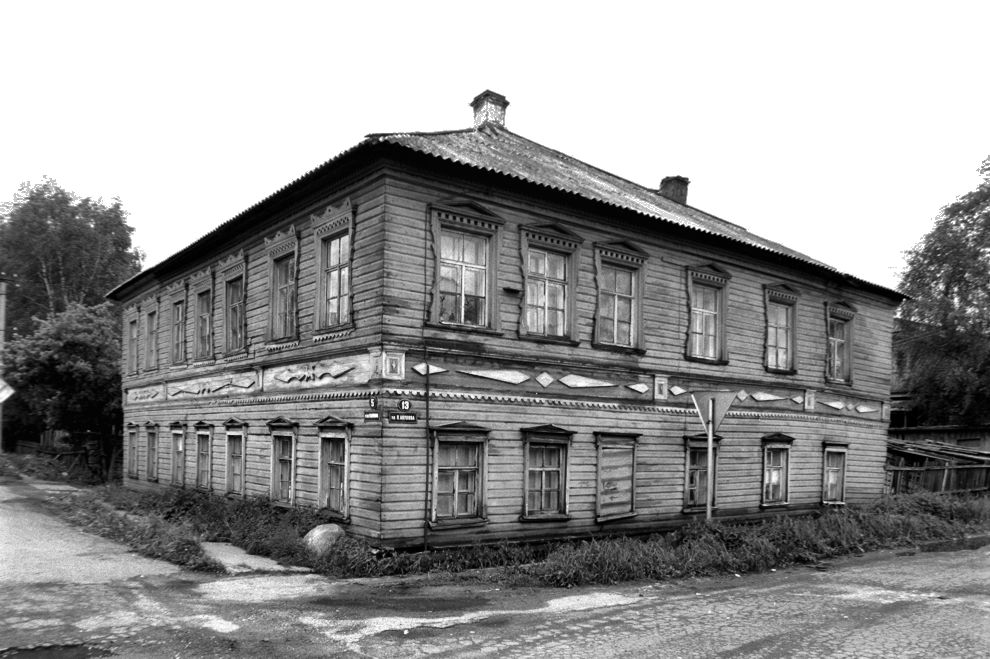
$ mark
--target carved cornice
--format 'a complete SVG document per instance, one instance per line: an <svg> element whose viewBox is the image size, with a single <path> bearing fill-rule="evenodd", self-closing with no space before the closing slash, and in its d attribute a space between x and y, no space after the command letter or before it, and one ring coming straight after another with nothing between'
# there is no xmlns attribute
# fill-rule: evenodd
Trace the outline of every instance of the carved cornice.
<svg viewBox="0 0 990 659"><path fill-rule="evenodd" d="M347 198L338 206L329 205L322 214L310 214L311 223L315 236L321 236L338 231L346 227L349 228L353 215L353 211L350 199Z"/></svg>
<svg viewBox="0 0 990 659"><path fill-rule="evenodd" d="M278 232L273 236L264 238L266 250L270 258L276 258L295 251L298 239L294 225L290 225L285 230Z"/></svg>
<svg viewBox="0 0 990 659"><path fill-rule="evenodd" d="M231 278L244 272L246 268L245 252L241 249L236 253L228 256L217 263L217 269L222 274L225 279Z"/></svg>

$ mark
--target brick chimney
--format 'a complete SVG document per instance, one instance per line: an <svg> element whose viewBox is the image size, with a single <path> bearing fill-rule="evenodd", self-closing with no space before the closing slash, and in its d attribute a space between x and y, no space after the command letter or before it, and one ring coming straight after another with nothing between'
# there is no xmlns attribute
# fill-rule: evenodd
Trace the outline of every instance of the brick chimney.
<svg viewBox="0 0 990 659"><path fill-rule="evenodd" d="M688 178L681 176L669 176L662 179L659 190L660 195L665 197L680 204L686 205L688 186L690 182Z"/></svg>
<svg viewBox="0 0 990 659"><path fill-rule="evenodd" d="M486 90L474 98L471 104L474 111L474 126L476 129L488 124L493 124L499 126L504 126L505 122L505 112L509 103L504 96L490 90Z"/></svg>

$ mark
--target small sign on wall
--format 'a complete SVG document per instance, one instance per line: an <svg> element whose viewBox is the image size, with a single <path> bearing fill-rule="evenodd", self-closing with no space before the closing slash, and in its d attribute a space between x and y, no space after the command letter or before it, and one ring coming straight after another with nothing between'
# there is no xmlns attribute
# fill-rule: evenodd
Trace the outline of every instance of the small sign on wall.
<svg viewBox="0 0 990 659"><path fill-rule="evenodd" d="M388 419L390 423L417 423L418 419L417 413L392 411L388 415Z"/></svg>

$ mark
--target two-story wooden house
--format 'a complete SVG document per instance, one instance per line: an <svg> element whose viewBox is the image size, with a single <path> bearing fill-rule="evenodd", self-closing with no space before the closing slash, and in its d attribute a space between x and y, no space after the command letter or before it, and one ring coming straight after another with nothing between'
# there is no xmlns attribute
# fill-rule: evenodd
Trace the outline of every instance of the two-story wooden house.
<svg viewBox="0 0 990 659"><path fill-rule="evenodd" d="M642 187L510 132L504 125L506 98L486 91L474 100L474 127L446 132L374 134L111 292L124 306L125 485L136 488L191 487L231 497L264 497L279 505L324 507L354 534L379 545L395 547L649 531L678 525L705 511L708 479L713 479L713 512L718 519L807 511L881 495L890 386L892 315L900 294L853 277L686 204L688 179L669 176L658 189ZM690 394L699 389L730 389L738 394L719 431L711 463Z"/></svg>

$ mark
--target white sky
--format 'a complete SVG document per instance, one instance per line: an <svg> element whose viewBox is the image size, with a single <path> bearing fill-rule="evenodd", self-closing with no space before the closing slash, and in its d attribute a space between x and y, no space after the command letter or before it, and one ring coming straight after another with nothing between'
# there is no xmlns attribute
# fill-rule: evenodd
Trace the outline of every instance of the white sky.
<svg viewBox="0 0 990 659"><path fill-rule="evenodd" d="M689 203L867 280L894 288L906 251L924 235L941 207L978 185L977 167L990 152L986 45L990 3L982 2L536 2L168 2L11 2L0 3L0 200L11 200L20 183L49 176L80 196L120 197L150 266L373 132L457 129L471 125L470 99L487 87L508 97L507 128L636 182L655 188L666 174L690 177Z"/></svg>

